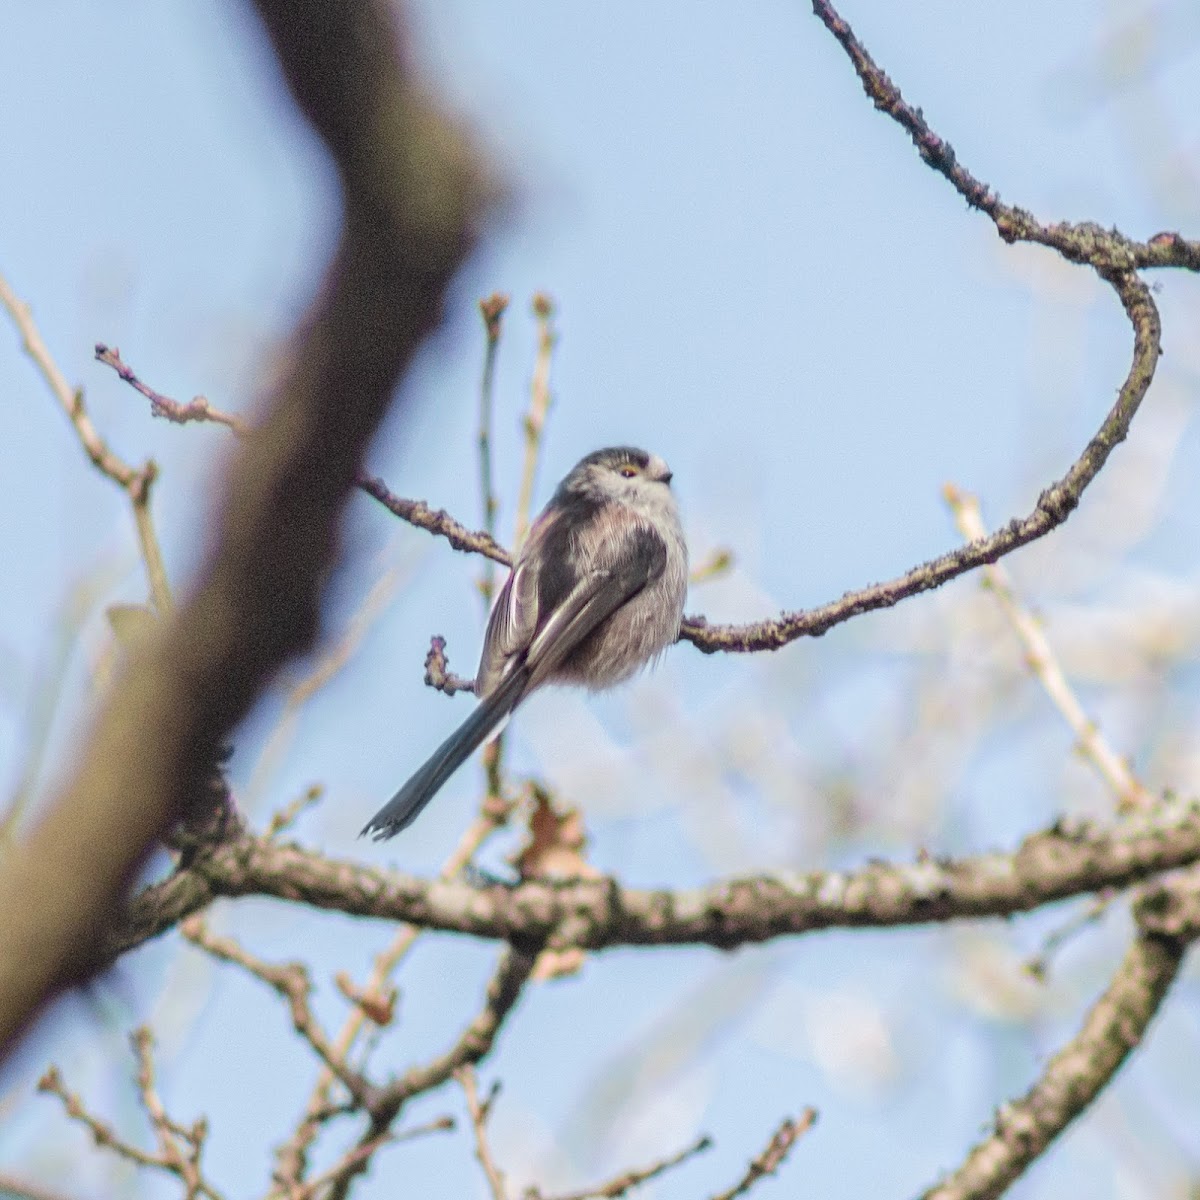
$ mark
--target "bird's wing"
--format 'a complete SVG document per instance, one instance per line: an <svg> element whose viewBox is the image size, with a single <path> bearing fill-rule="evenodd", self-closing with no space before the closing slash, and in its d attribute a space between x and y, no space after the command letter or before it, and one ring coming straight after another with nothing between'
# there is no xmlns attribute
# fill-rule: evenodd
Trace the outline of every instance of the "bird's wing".
<svg viewBox="0 0 1200 1200"><path fill-rule="evenodd" d="M552 603L545 587L538 597L543 617L524 659L531 676L531 686L535 686L553 675L574 650L612 614L661 576L666 566L667 550L662 538L650 527L640 525L622 537L611 551L601 557L601 565L575 581L566 593Z"/></svg>
<svg viewBox="0 0 1200 1200"><path fill-rule="evenodd" d="M522 658L536 634L540 603L538 571L535 565L542 555L529 553L545 538L555 519L543 517L536 523L512 570L497 596L489 617L476 679L476 693L481 699L491 693L504 675L509 664Z"/></svg>

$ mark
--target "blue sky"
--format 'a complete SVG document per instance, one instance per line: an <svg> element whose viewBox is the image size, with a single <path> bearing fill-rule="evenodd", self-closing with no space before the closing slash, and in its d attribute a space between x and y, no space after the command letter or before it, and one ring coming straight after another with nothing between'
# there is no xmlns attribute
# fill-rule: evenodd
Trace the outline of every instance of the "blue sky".
<svg viewBox="0 0 1200 1200"><path fill-rule="evenodd" d="M428 79L464 114L513 188L513 201L456 287L446 327L424 354L370 459L392 487L479 523L474 438L481 338L474 301L497 289L514 296L499 362L495 426L502 529L510 529L534 333L527 300L538 289L555 296L561 337L539 501L580 454L613 441L645 444L671 461L694 555L731 546L739 571L694 593L688 608L725 621L819 603L945 550L956 538L939 492L946 479L978 492L993 523L1030 508L1044 482L1063 472L1100 420L1129 361L1129 331L1110 292L1036 248L1005 248L865 98L844 54L801 2L569 5L425 0L414 21ZM84 386L97 424L126 457L160 461L157 517L174 582L185 588L219 494L211 476L230 446L222 431L153 423L140 399L91 358L96 340L115 345L148 382L170 394L248 410L322 266L337 218L327 168L288 106L254 23L239 6L51 1L13 8L0 49L0 269L32 308L67 377ZM948 943L925 931L802 941L733 955L613 953L530 997L486 1073L506 1079L495 1135L515 1174L555 1144L577 1183L684 1144L698 1127L717 1137L718 1150L647 1195L693 1196L731 1180L784 1114L815 1103L822 1121L766 1196L910 1193L957 1160L1002 1097L1022 1089L1101 983L1112 954L1079 951L1074 1002L1010 1026L962 1014L946 996L914 1008ZM688 884L726 872L912 855L911 827L883 819L850 843L820 839L822 782L839 762L851 777L886 713L903 711L906 622L938 624L940 598L929 598L766 658L703 657L682 645L656 675L616 698L540 697L514 731L513 756L586 804L597 863L637 883ZM1135 236L1198 230L1196 21L1187 5L847 3L842 15L974 174L1044 219L1093 220ZM347 569L330 590L327 624L335 634L386 569L402 583L356 662L310 705L253 814L259 818L316 780L330 795L298 832L330 853L429 872L450 852L474 805L477 776L465 769L410 835L381 849L355 840L357 828L464 711L420 684L429 634L445 634L456 669L471 670L482 626L472 564L355 498L347 518ZM134 1122L112 1077L124 1026L155 1013L163 1020L168 1095L214 1119L213 1171L237 1193L255 1187L314 1069L285 1034L278 1005L236 976L211 978L165 943L129 960L100 1035L85 1004L68 1003L9 1083L23 1089L50 1055ZM0 576L0 764L7 784L20 773L31 698L52 657L70 587L103 575L102 602L143 599L144 586L122 497L85 465L71 432L10 336L0 336L4 571ZM1151 522L1122 545L1122 569L1193 592L1198 443L1189 417L1200 361L1188 344L1200 297L1195 280L1163 275L1164 373L1121 456L1153 456L1166 411L1183 414ZM1012 843L1062 805L1045 763L1068 757L1070 739L1026 697L1019 752L996 748L970 761L931 836L940 850ZM429 939L405 974L404 1022L382 1054L398 1066L430 1054L470 1013L491 957L477 946ZM895 1036L898 1077L847 1093L815 1050L780 1051L790 1014L818 1029L829 998L869 997ZM251 902L217 915L264 955L358 970L388 931ZM715 784L678 767L745 712L747 744L776 750L786 729L800 833L779 840L779 808L760 772ZM483 1194L462 1135L389 1152L361 1194L388 1196L398 1176L427 1196ZM97 604L70 659L43 783L50 786L87 712L89 670L104 637ZM707 999L693 1038L671 1024L679 1061L637 1071L612 1065L699 994ZM62 1122L46 1099L24 1099L0 1164L53 1163L43 1139ZM1088 1169L1098 1197L1111 1182L1087 1132L1067 1140L1026 1196ZM233 768L243 789L280 709L278 693L246 725ZM1054 595L1076 587L1055 575L1075 518L1027 579ZM1076 589L1085 600L1120 598L1130 575L1097 571ZM1122 731L1142 726L1100 689L1090 696ZM81 1136L49 1136L98 1171ZM333 1025L342 1008L326 986L321 1009ZM736 853L713 831L741 825ZM1195 695L1186 685L1171 703L1185 714ZM1156 1093L1149 1067L1134 1085ZM421 1111L454 1109L448 1094Z"/></svg>

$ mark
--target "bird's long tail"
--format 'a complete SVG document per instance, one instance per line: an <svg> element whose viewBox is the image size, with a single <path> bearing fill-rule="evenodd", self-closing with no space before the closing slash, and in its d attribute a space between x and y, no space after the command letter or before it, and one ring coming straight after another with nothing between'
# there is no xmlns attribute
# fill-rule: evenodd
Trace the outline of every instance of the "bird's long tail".
<svg viewBox="0 0 1200 1200"><path fill-rule="evenodd" d="M409 826L456 770L514 709L524 695L529 678L529 670L522 664L503 678L494 691L479 702L470 716L431 756L379 812L374 815L361 832L359 836L371 835L376 841L388 839Z"/></svg>

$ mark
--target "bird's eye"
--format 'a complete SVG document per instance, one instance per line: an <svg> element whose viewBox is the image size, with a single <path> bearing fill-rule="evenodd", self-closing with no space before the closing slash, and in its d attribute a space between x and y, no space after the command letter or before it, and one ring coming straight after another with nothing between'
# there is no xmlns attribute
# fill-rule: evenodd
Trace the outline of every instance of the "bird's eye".
<svg viewBox="0 0 1200 1200"><path fill-rule="evenodd" d="M626 464L618 467L618 473L623 477L629 479L635 477L638 473L638 469L634 466L630 464Z"/></svg>

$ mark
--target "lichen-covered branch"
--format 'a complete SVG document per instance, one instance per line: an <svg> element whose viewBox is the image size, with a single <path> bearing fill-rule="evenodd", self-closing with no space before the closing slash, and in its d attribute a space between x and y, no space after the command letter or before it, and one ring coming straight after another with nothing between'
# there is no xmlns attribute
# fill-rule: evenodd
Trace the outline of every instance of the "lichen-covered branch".
<svg viewBox="0 0 1200 1200"><path fill-rule="evenodd" d="M725 948L832 928L877 928L1019 914L1050 902L1111 887L1124 887L1200 860L1200 806L1176 802L1105 825L1061 823L1027 838L1014 852L980 854L955 860L924 858L912 863L873 862L856 870L776 874L725 880L702 888L674 891L625 888L613 879L556 882L532 879L515 886L476 887L461 879L430 880L332 859L295 845L244 835L215 848L190 868L139 895L108 935L106 954L117 955L161 933L217 896L264 895L352 915L399 921L426 928L519 943L545 941L553 948L605 949L618 946L705 944Z"/></svg>

